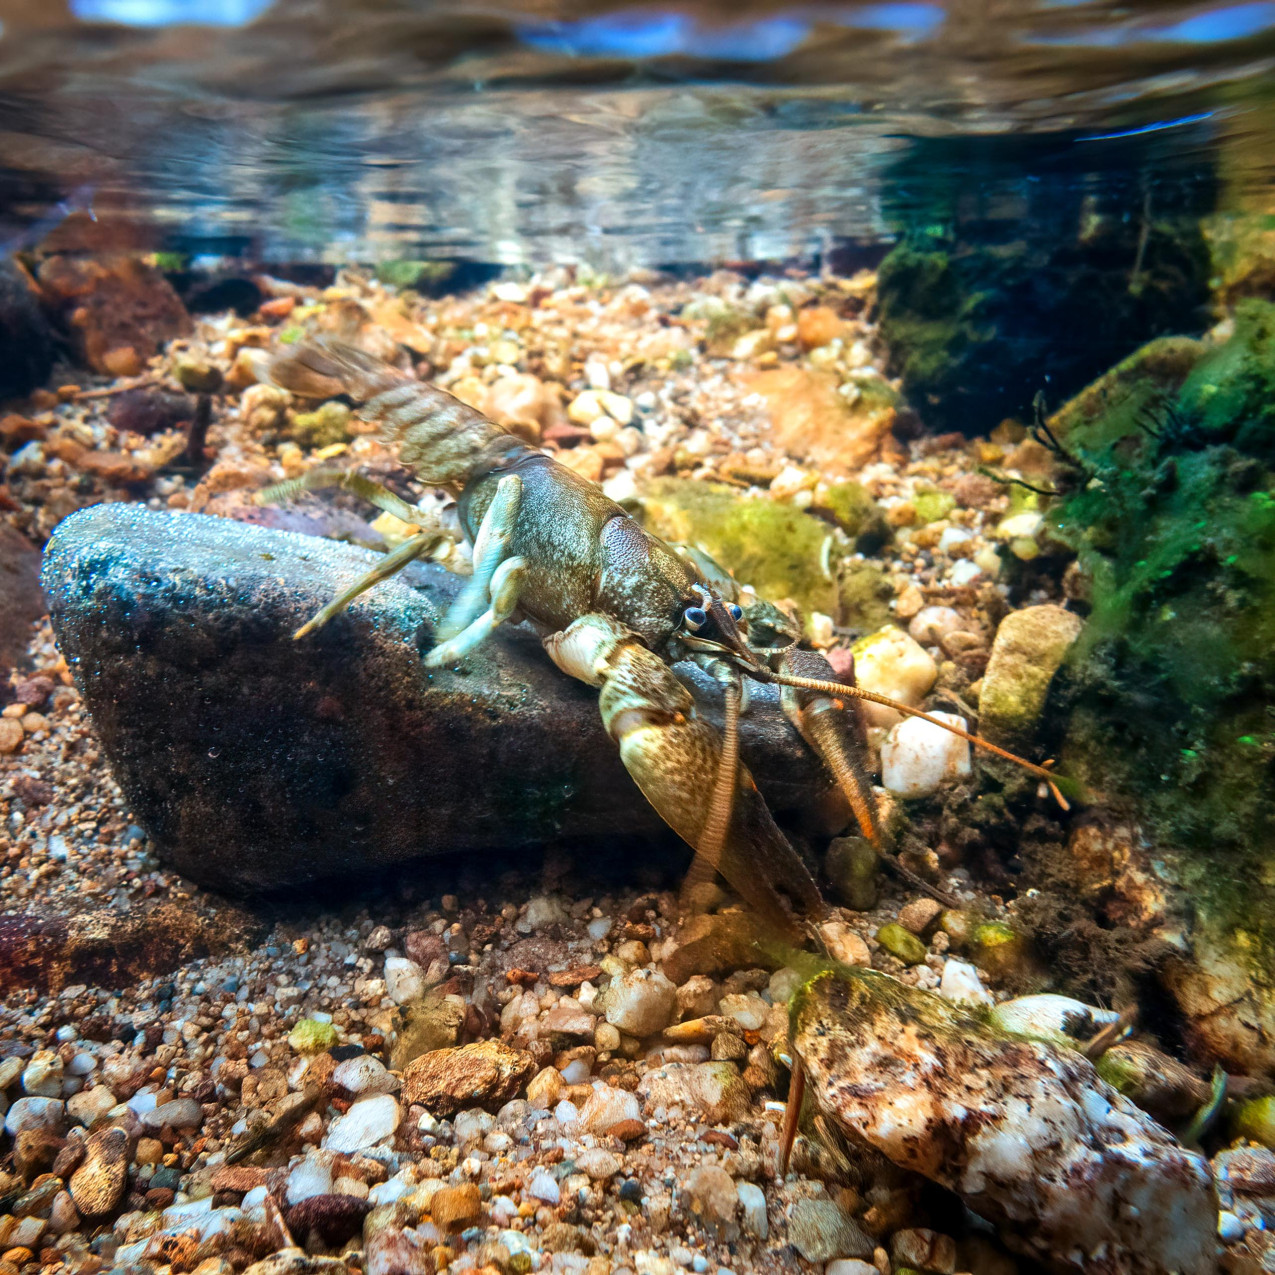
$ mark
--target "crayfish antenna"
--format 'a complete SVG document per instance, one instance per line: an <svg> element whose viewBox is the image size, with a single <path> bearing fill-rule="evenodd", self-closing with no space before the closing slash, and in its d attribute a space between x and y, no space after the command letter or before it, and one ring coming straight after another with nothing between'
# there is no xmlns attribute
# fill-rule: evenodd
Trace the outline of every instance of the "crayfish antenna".
<svg viewBox="0 0 1275 1275"><path fill-rule="evenodd" d="M779 1175L782 1180L786 1175L798 1129L800 1114L805 1092L805 1073L800 1059L794 1052L790 1077L790 1083L783 1124L780 1131L779 1152Z"/></svg>
<svg viewBox="0 0 1275 1275"><path fill-rule="evenodd" d="M814 691L836 697L851 697L887 706L903 714L930 722L980 748L1012 762L1043 780L1060 807L1066 812L1071 807L1058 787L1054 776L1047 766L1033 763L1012 752L951 724L931 714L886 696L857 687L830 681L812 679L781 673L773 673L770 679L781 685Z"/></svg>

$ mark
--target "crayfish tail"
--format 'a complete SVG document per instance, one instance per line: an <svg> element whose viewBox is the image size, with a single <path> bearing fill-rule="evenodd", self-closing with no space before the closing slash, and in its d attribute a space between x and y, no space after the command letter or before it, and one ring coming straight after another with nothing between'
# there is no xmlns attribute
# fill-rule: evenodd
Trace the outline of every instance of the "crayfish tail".
<svg viewBox="0 0 1275 1275"><path fill-rule="evenodd" d="M298 344L266 359L257 369L262 380L306 398L326 399L345 393L361 403L411 378L383 361L344 342L318 337Z"/></svg>

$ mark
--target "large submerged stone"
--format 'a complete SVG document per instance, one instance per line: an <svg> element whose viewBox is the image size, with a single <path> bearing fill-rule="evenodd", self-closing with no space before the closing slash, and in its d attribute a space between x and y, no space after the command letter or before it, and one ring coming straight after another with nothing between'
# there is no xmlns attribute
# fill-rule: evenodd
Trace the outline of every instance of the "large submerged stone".
<svg viewBox="0 0 1275 1275"><path fill-rule="evenodd" d="M936 996L866 969L822 973L799 991L792 1002L792 1046L806 1068L812 1100L851 1139L956 1192L974 1212L994 1222L1019 1250L1062 1271L1082 1271L1097 1275L1210 1275L1216 1268L1217 1201L1206 1159L1188 1150L1102 1079L1082 1054L1000 1031Z"/></svg>
<svg viewBox="0 0 1275 1275"><path fill-rule="evenodd" d="M437 566L418 567L377 587L316 635L295 643L290 633L373 564L376 554L333 542L199 515L158 513L117 503L78 511L58 526L46 549L43 579L59 641L78 681L106 754L136 817L152 835L159 855L190 878L214 889L259 892L366 872L435 854L535 845L552 839L644 834L664 827L625 772L599 718L596 693L558 672L530 632L507 628L455 669L432 671L422 665L438 618L460 582ZM774 809L804 805L826 790L828 782L780 713L771 688L758 687L743 725L742 752ZM711 720L718 702L706 678L690 669Z"/></svg>

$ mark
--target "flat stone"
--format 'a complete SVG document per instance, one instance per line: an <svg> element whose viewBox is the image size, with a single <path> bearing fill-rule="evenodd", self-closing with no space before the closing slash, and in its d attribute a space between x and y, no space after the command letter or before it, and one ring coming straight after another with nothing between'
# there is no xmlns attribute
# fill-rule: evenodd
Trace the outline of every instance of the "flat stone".
<svg viewBox="0 0 1275 1275"><path fill-rule="evenodd" d="M406 1104L421 1104L434 1115L447 1116L468 1107L496 1108L515 1097L535 1071L534 1056L494 1040L487 1040L456 1048L437 1050L422 1055L408 1064L403 1075L402 1099Z"/></svg>
<svg viewBox="0 0 1275 1275"><path fill-rule="evenodd" d="M732 1062L704 1062L700 1063L669 1063L644 1075L638 1087L638 1093L643 1097L645 1110L649 1114L659 1107L670 1108L676 1106L711 1124L726 1125L743 1118L751 1107L751 1091Z"/></svg>
<svg viewBox="0 0 1275 1275"><path fill-rule="evenodd" d="M292 642L291 633L371 566L379 556L347 545L200 515L155 512L138 505L106 504L79 511L60 523L46 548L43 578L59 642L76 677L104 752L137 820L152 835L158 856L198 883L242 896L338 877L364 877L380 868L442 853L651 832L664 826L627 775L601 723L595 692L555 669L533 633L507 626L456 669L428 670L421 665L440 615L462 582L434 565L418 566L364 595L347 612L304 641ZM741 723L741 749L776 811L805 807L829 782L780 712L773 687L753 687L753 707ZM720 697L704 674L692 669L708 720L718 720Z"/></svg>
<svg viewBox="0 0 1275 1275"><path fill-rule="evenodd" d="M832 1200L804 1199L796 1202L789 1213L788 1240L803 1257L812 1262L824 1262L837 1258L870 1258L874 1250L873 1242L844 1210Z"/></svg>
<svg viewBox="0 0 1275 1275"><path fill-rule="evenodd" d="M792 1047L806 1069L808 1099L857 1146L865 1143L903 1169L923 1175L960 1196L972 1210L1002 1228L1018 1252L1062 1270L1095 1270L1090 1254L1104 1253L1099 1269L1109 1275L1175 1270L1183 1275L1211 1275L1216 1267L1217 1199L1206 1158L1185 1148L1096 1074L1093 1065L1078 1052L1001 1031L939 997L866 969L821 974L798 990L792 1005ZM864 1252L824 1253L821 1261L834 1256L868 1257ZM847 1078L871 1078L868 1083L847 1083Z"/></svg>

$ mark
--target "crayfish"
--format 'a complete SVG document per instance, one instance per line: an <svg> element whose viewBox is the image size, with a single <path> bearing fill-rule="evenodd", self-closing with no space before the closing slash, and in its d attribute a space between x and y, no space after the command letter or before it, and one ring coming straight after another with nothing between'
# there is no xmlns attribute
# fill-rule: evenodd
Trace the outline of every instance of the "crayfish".
<svg viewBox="0 0 1275 1275"><path fill-rule="evenodd" d="M440 625L424 663L436 668L462 660L504 622L523 620L535 627L549 656L563 672L600 689L600 713L627 769L660 816L697 852L689 880L703 881L719 871L781 934L797 932L799 918L819 919L827 911L812 875L776 824L738 752L738 724L748 681L778 683L784 713L833 772L865 836L879 843L878 824L857 719L847 723L845 708L854 699L874 701L933 722L1040 775L1059 796L1050 772L915 708L840 681L822 654L801 648L792 618L764 601L744 607L729 575L694 551L680 551L654 536L596 485L503 429L453 396L347 344L314 339L262 364L260 374L280 387L316 399L348 394L366 419L379 421L403 462L422 483L445 490L457 500L461 529L472 546L473 574ZM295 633L298 639L329 621L360 594L419 558L449 546L452 533L432 526L409 539ZM261 500L286 498L305 490L338 484L408 523L420 526L422 513L385 488L356 474L319 470L261 493ZM701 665L722 687L726 712L722 738L697 714L693 697L671 666L686 659Z"/></svg>

